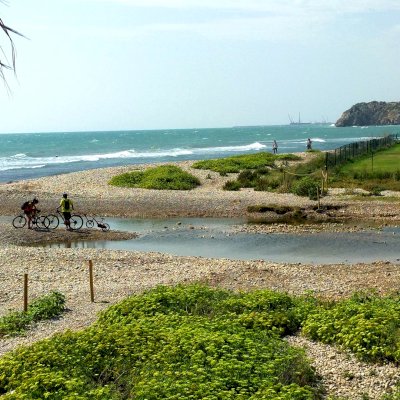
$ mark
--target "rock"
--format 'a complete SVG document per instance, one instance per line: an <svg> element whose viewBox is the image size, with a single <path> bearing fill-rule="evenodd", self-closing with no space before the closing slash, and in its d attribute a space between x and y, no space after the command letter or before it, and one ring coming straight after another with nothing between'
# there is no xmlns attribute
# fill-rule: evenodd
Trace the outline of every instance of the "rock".
<svg viewBox="0 0 400 400"><path fill-rule="evenodd" d="M352 106L349 110L345 111L335 124L337 127L354 126L383 125L396 125L400 124L400 102L381 102L373 101L368 103L358 103Z"/></svg>

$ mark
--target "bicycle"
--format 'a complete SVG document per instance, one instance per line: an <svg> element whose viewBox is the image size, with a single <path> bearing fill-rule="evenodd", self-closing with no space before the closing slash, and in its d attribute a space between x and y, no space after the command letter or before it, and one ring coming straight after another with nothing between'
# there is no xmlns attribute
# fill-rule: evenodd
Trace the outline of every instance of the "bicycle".
<svg viewBox="0 0 400 400"><path fill-rule="evenodd" d="M36 210L38 211L33 215L31 220L32 226L36 226L36 229L49 229L50 224L50 220L44 215L39 215L40 210ZM12 224L15 228L22 228L27 224L28 220L26 214L20 214L13 219Z"/></svg>
<svg viewBox="0 0 400 400"><path fill-rule="evenodd" d="M63 214L58 210L56 210L57 215L55 214L49 214L46 216L49 221L49 229L55 229L59 226L60 222L60 219L65 225L65 219ZM83 225L83 219L80 215L76 214L72 214L70 220L70 228L73 230L79 230Z"/></svg>
<svg viewBox="0 0 400 400"><path fill-rule="evenodd" d="M87 214L83 214L86 219L86 227L89 228L93 228L96 222L97 227L101 229L102 231L106 232L110 230L110 227L108 223L104 222L104 218L102 217L100 217L98 221L95 216L88 216Z"/></svg>

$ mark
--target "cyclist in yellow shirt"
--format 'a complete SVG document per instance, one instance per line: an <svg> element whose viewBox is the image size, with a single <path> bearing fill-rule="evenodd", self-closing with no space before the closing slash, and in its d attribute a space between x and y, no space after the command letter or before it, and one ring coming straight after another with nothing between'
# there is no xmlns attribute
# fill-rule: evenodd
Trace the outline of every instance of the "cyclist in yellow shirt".
<svg viewBox="0 0 400 400"><path fill-rule="evenodd" d="M60 210L64 217L64 221L67 230L72 230L70 227L70 223L71 213L74 209L72 200L67 198L68 197L67 193L64 193L62 198L60 202L60 207L59 205L58 210Z"/></svg>

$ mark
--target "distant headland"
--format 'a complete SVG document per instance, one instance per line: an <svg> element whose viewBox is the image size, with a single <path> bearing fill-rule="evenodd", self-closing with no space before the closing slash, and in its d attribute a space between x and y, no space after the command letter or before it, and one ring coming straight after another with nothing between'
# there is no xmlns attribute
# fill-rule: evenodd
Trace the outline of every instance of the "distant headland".
<svg viewBox="0 0 400 400"><path fill-rule="evenodd" d="M345 111L335 124L337 127L356 126L381 125L400 125L400 102L383 102L373 101L368 103L364 102L355 104L349 110Z"/></svg>

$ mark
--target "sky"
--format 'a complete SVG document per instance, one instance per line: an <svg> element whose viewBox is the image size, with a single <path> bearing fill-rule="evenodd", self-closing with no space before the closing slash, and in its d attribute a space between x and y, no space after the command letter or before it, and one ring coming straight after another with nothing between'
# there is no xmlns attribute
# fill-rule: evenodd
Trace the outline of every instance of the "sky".
<svg viewBox="0 0 400 400"><path fill-rule="evenodd" d="M355 103L373 101L400 101L400 0L55 0L8 0L6 4L0 3L0 19L26 37L13 36L16 52L16 77L12 71L5 71L8 88L0 82L0 133L195 128L288 124L289 117L307 122L324 121L335 122L341 114ZM7 39L0 31L0 45L9 62L11 51Z"/></svg>

